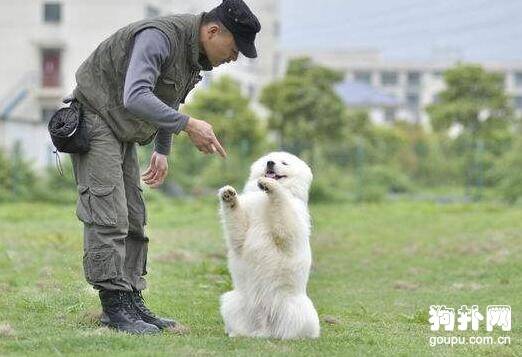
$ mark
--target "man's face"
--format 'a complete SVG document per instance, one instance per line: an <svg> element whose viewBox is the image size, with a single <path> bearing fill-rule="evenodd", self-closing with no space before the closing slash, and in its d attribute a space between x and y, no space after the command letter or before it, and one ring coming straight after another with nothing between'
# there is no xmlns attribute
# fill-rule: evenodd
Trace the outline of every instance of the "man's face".
<svg viewBox="0 0 522 357"><path fill-rule="evenodd" d="M227 29L223 28L216 24L209 24L204 31L205 40L204 45L205 54L213 67L217 67L222 64L237 60L239 52L235 43L234 37Z"/></svg>

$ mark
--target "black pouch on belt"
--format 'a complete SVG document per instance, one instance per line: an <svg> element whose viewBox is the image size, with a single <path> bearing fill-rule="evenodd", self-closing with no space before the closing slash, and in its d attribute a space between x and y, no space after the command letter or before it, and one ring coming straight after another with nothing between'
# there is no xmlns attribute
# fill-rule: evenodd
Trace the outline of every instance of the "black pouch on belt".
<svg viewBox="0 0 522 357"><path fill-rule="evenodd" d="M89 138L85 124L81 103L75 99L73 99L68 107L59 109L51 118L48 125L48 130L54 145L59 152L68 153L77 153L82 154L88 152L90 148L90 143Z"/></svg>

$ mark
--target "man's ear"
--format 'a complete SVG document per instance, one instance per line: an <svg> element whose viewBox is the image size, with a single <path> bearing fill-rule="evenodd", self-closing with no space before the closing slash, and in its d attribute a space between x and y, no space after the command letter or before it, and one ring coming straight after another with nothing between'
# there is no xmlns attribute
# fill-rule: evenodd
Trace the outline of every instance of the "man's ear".
<svg viewBox="0 0 522 357"><path fill-rule="evenodd" d="M220 28L219 25L212 23L208 25L207 29L207 33L210 39L211 38L215 36L220 32Z"/></svg>

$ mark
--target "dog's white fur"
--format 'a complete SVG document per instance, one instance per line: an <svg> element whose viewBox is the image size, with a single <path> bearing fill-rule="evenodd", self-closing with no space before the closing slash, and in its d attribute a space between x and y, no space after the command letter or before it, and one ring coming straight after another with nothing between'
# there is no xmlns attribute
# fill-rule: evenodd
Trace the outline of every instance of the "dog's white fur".
<svg viewBox="0 0 522 357"><path fill-rule="evenodd" d="M309 242L311 224L307 205L308 193L312 179L312 172L306 164L294 155L283 152L273 152L257 160L251 167L250 176L242 194L238 195L234 187L226 186L219 190L220 203L220 211L228 247L228 265L232 278L234 289L222 295L220 311L224 320L226 333L230 336L270 337L284 339L307 338L317 338L320 332L319 319L313 304L305 292L311 265L311 250ZM265 177L268 161L273 161L275 174L287 176L279 179Z"/></svg>

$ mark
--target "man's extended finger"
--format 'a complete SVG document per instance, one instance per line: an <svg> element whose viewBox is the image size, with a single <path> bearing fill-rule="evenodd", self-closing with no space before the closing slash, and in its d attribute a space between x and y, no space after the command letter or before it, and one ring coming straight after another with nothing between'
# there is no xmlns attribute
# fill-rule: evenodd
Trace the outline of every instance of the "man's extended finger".
<svg viewBox="0 0 522 357"><path fill-rule="evenodd" d="M142 178L144 181L144 182L151 179L156 174L157 170L157 169L153 168L155 169L148 170L150 171L146 174L148 175L143 175Z"/></svg>
<svg viewBox="0 0 522 357"><path fill-rule="evenodd" d="M155 185L160 181L151 179L147 181L144 182L149 186L152 187L154 187L154 185Z"/></svg>
<svg viewBox="0 0 522 357"><path fill-rule="evenodd" d="M151 188L156 188L162 184L163 184L166 174L159 174L157 175L147 183Z"/></svg>
<svg viewBox="0 0 522 357"><path fill-rule="evenodd" d="M147 184L150 187L152 188L156 187L157 182L151 179L151 180L144 181L146 185Z"/></svg>
<svg viewBox="0 0 522 357"><path fill-rule="evenodd" d="M165 175L164 176L164 171L159 170L158 169L156 173L151 180L152 181L155 183L160 181Z"/></svg>
<svg viewBox="0 0 522 357"><path fill-rule="evenodd" d="M149 180L155 175L155 171L150 172L148 175L142 177L143 181L145 181Z"/></svg>
<svg viewBox="0 0 522 357"><path fill-rule="evenodd" d="M225 150L221 145L217 139L217 138L214 137L213 142L213 144L217 150L221 157L226 158L227 155Z"/></svg>

